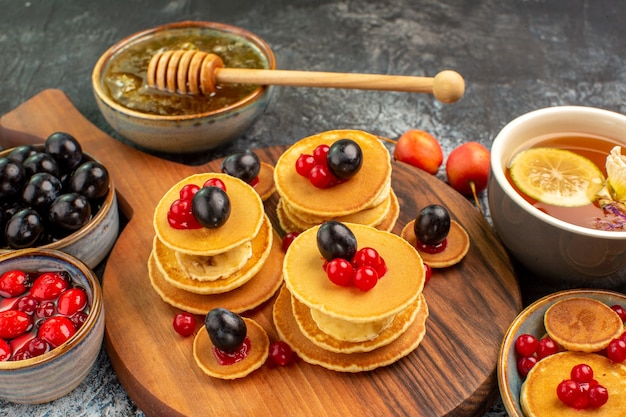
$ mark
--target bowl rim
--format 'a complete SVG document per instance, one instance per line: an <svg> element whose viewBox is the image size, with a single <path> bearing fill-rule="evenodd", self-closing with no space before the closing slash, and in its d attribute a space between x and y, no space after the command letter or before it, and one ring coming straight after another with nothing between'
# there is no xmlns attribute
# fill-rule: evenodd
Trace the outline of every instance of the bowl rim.
<svg viewBox="0 0 626 417"><path fill-rule="evenodd" d="M92 293L90 310L86 320L83 324L71 338L62 344L39 356L23 360L15 361L0 361L0 371L7 371L19 369L24 370L35 366L53 361L72 349L84 340L94 328L103 311L103 301L102 290L98 279L93 271L85 264L77 258L64 252L53 249L29 248L25 249L16 250L10 253L0 254L0 262L11 259L21 257L49 257L54 258L66 264L70 264L77 268L85 277L88 283Z"/></svg>
<svg viewBox="0 0 626 417"><path fill-rule="evenodd" d="M159 115L146 113L127 108L111 99L102 86L103 71L108 63L117 53L133 44L142 40L156 33L172 30L181 30L194 28L207 29L219 31L243 38L255 45L267 59L268 69L272 70L276 68L276 60L273 52L269 44L259 36L243 28L223 23L208 21L187 20L157 26L134 33L120 40L111 46L101 55L96 63L92 72L92 86L95 96L114 111L139 119L154 121L181 121L213 116L219 116L252 103L271 90L271 85L261 85L251 93L240 100L228 106L202 113L183 115Z"/></svg>
<svg viewBox="0 0 626 417"><path fill-rule="evenodd" d="M102 205L98 211L89 221L86 225L59 240L35 247L33 249L61 249L75 243L83 238L86 234L91 233L93 226L101 222L106 217L108 212L114 207L114 202L116 198L116 192L113 179L109 174L109 189L105 198L102 203ZM18 249L4 248L0 248L0 255L6 253L15 251ZM8 155L15 147L0 151L0 157ZM83 151L83 155L94 161L99 163L99 161L87 152ZM44 144L33 144L29 146L32 146L43 149Z"/></svg>
<svg viewBox="0 0 626 417"><path fill-rule="evenodd" d="M553 217L534 207L519 195L513 188L505 176L506 167L501 164L501 157L506 151L508 144L504 137L510 137L512 132L536 117L549 117L567 114L574 114L580 117L591 115L604 119L609 123L626 125L626 115L604 109L582 106L556 106L534 110L519 116L504 126L496 136L492 144L490 160L491 175L508 197L527 213L543 222L562 230L585 236L610 240L626 240L626 231L614 231L598 230L572 224Z"/></svg>

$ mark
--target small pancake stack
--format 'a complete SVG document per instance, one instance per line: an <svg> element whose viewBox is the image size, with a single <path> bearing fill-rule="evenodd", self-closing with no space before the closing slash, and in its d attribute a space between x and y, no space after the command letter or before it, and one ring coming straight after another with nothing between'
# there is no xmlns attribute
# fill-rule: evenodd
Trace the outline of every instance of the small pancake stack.
<svg viewBox="0 0 626 417"><path fill-rule="evenodd" d="M160 200L155 210L153 221L155 236L152 250L148 263L149 276L153 287L165 302L173 306L194 314L205 314L213 308L222 307L238 313L253 309L269 299L278 289L282 282L281 272L283 253L280 247L280 240L276 235L265 212L261 198L252 187L240 179L221 173L205 173L191 176L174 185ZM167 215L172 203L179 198L180 191L186 184L194 184L200 187L208 180L213 178L221 180L225 185L231 208L230 215L224 224L216 228L180 229L173 228L168 222Z"/></svg>
<svg viewBox="0 0 626 417"><path fill-rule="evenodd" d="M300 232L331 219L343 222L363 224L387 231L392 229L399 215L399 203L391 187L391 164L389 152L377 137L365 132L356 130L332 130L302 139L294 144L283 153L275 165L274 174L274 181L280 198L277 207L277 213L281 226L285 232ZM363 157L362 165L358 173L343 183L324 189L316 188L308 179L296 173L296 162L301 154L312 154L316 147L323 145L330 145L341 139L351 139L360 146Z"/></svg>
<svg viewBox="0 0 626 417"><path fill-rule="evenodd" d="M376 249L385 262L387 271L370 291L362 291L354 287L336 285L330 281L324 269L324 259L320 254L317 244L317 226L308 229L297 236L288 248L283 265L284 284L274 305L273 316L275 326L280 337L306 362L341 372L355 372L366 371L394 363L417 348L426 333L425 323L428 316L428 308L422 292L425 281L425 272L422 259L414 248L399 236L366 225L344 223L355 235L359 247L370 247Z"/></svg>

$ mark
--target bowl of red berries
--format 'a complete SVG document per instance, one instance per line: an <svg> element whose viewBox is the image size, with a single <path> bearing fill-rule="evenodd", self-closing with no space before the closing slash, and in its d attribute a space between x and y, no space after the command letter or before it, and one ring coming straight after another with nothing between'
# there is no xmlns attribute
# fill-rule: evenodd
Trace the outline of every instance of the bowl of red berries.
<svg viewBox="0 0 626 417"><path fill-rule="evenodd" d="M0 255L0 399L12 402L33 404L49 402L65 395L78 386L87 375L101 350L105 323L101 289L98 279L91 269L78 259L61 251L46 249L23 249Z"/></svg>
<svg viewBox="0 0 626 417"><path fill-rule="evenodd" d="M626 334L624 323L626 319L626 294L605 290L574 289L553 293L534 302L524 309L511 324L503 340L498 358L497 375L500 392L506 411L510 417L549 416L554 417L575 415L579 412L588 412L600 416L624 415L622 407L626 399Z"/></svg>
<svg viewBox="0 0 626 417"><path fill-rule="evenodd" d="M0 254L27 248L36 248L60 250L78 258L91 268L95 268L108 254L116 241L119 230L119 215L116 194L112 178L104 165L82 150L79 139L66 132L54 132L47 137L43 144L18 146L0 152Z"/></svg>

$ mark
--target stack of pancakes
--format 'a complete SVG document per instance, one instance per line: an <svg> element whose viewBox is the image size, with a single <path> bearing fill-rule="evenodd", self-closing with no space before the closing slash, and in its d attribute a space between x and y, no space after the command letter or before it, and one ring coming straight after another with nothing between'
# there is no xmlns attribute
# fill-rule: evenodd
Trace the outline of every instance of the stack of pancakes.
<svg viewBox="0 0 626 417"><path fill-rule="evenodd" d="M213 308L222 307L238 313L257 307L272 296L282 283L281 270L283 255L280 245L280 240L276 235L266 214L260 196L250 185L234 177L219 173L206 173L191 176L174 185L160 200L155 210L153 221L155 236L148 264L149 276L153 287L163 300L173 306L195 314L205 314ZM168 225L167 214L172 203L179 198L179 193L185 184L195 184L201 187L209 178L219 178L224 182L231 207L231 212L226 222L218 228L176 229Z"/></svg>
<svg viewBox="0 0 626 417"><path fill-rule="evenodd" d="M337 286L330 281L323 267L324 261L317 247L317 225L305 231L293 241L286 253L283 265L283 277L285 284L280 292L273 309L274 323L278 333L304 361L337 371L348 372L360 372L391 364L415 350L425 335L425 323L428 316L428 308L422 293L425 277L423 262L416 250L403 239L391 233L368 226L346 223L357 239L358 247L371 247L377 250L386 263L388 270L372 290L364 292L354 287Z"/></svg>
<svg viewBox="0 0 626 417"><path fill-rule="evenodd" d="M274 182L280 198L277 207L277 214L282 228L287 232L300 232L331 219L343 222L364 224L383 230L391 231L399 215L399 204L391 186L391 164L389 152L378 138L363 131L351 130L332 130L302 139L285 151L277 161L274 172ZM350 139L356 142L362 150L363 160L361 168L358 173L342 184L323 189L315 188L309 180L296 172L296 162L301 154L312 154L318 145L330 145L339 139Z"/></svg>

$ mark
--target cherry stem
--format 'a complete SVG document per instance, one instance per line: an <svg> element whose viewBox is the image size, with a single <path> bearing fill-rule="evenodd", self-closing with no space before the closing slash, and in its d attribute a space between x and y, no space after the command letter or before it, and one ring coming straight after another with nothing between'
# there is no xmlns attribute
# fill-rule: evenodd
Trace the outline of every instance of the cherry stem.
<svg viewBox="0 0 626 417"><path fill-rule="evenodd" d="M480 213L484 215L477 195L475 183L474 181L470 181L469 184L472 191L472 196L473 194L474 201Z"/></svg>
<svg viewBox="0 0 626 417"><path fill-rule="evenodd" d="M397 141L392 139L377 135L377 137L381 140L389 143L396 144L397 142Z"/></svg>

